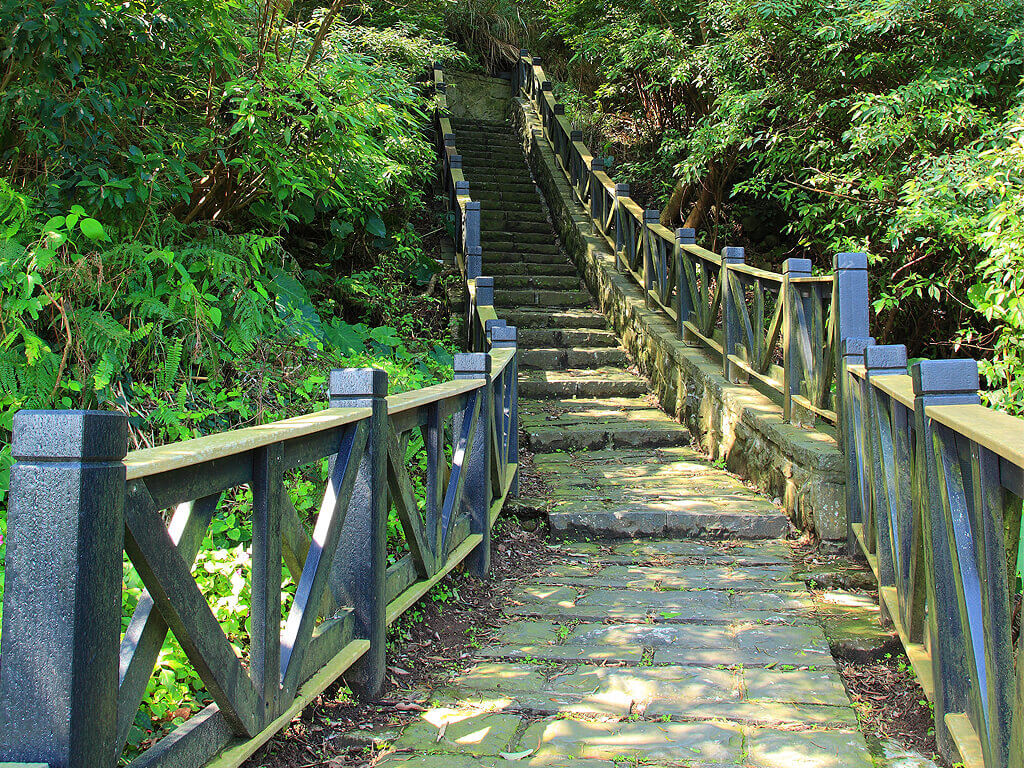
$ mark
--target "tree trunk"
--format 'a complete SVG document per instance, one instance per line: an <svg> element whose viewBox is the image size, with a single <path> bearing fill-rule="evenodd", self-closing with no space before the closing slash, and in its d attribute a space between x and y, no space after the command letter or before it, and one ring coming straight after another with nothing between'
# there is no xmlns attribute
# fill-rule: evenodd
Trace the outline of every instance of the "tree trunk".
<svg viewBox="0 0 1024 768"><path fill-rule="evenodd" d="M661 214L660 223L664 226L671 229L675 228L682 220L682 211L689 203L692 197L693 185L685 183L681 181L677 181L675 186L666 205Z"/></svg>

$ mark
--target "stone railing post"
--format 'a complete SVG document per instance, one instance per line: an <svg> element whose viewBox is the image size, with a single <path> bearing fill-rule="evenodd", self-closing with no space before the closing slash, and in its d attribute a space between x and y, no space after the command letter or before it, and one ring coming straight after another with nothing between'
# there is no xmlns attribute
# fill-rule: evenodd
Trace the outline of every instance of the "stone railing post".
<svg viewBox="0 0 1024 768"><path fill-rule="evenodd" d="M624 252L625 238L624 229L622 225L623 219L623 214L620 200L630 197L630 185L625 183L616 183L614 191L615 197L614 205L615 209L613 217L614 238L615 248L615 259L616 267L621 271L625 271L626 267L626 260Z"/></svg>
<svg viewBox="0 0 1024 768"><path fill-rule="evenodd" d="M490 276L480 276L475 278L473 282L474 288L473 297L469 302L469 310L466 317L467 327L467 340L469 350L475 352L486 351L487 347L486 329L481 327L479 320L479 307L494 305L494 278Z"/></svg>
<svg viewBox="0 0 1024 768"><path fill-rule="evenodd" d="M332 565L331 579L332 589L346 596L354 607L354 637L369 640L370 648L346 674L346 680L361 699L374 699L379 697L384 682L386 642L386 604L385 585L388 500L386 445L388 422L387 408L388 376L384 370L367 368L363 369L336 369L331 371L329 381L329 404L331 408L368 407L372 410L366 448L360 463Z"/></svg>
<svg viewBox="0 0 1024 768"><path fill-rule="evenodd" d="M729 356L735 353L735 347L741 337L739 308L736 303L736 298L730 288L730 280L729 269L731 265L743 264L745 259L745 250L741 247L724 247L721 253L721 270L719 275L722 307L723 329L723 352L722 356L723 372L726 379L731 382L737 382L740 377L740 370L730 361Z"/></svg>
<svg viewBox="0 0 1024 768"><path fill-rule="evenodd" d="M469 200L465 205L465 233L464 237L465 251L467 255L467 269L468 267L468 255L471 250L481 248L481 202ZM467 275L469 280L478 275ZM468 189L464 194L469 194Z"/></svg>
<svg viewBox="0 0 1024 768"><path fill-rule="evenodd" d="M811 277L812 269L811 261L807 259L791 258L785 260L783 268L783 282L781 290L781 299L784 303L783 308L783 335L782 339L783 357L783 378L784 418L788 421L792 421L796 412L792 396L800 394L802 377L802 366L799 349L798 333L799 333L796 302L803 301L803 297L790 283L790 278Z"/></svg>
<svg viewBox="0 0 1024 768"><path fill-rule="evenodd" d="M125 457L128 437L127 418L120 413L92 411L21 411L14 416L12 454L16 461L11 471L0 680L0 761L49 764L53 768L92 768L116 764L118 666L121 624L123 542L126 483Z"/></svg>
<svg viewBox="0 0 1024 768"><path fill-rule="evenodd" d="M832 309L834 324L833 350L836 357L835 368L837 378L835 409L837 415L838 443L841 450L846 450L846 442L843 435L846 426L843 412L847 386L844 364L844 341L848 339L864 339L870 337L869 320L869 304L867 258L865 253L839 253L834 258L834 268Z"/></svg>
<svg viewBox="0 0 1024 768"><path fill-rule="evenodd" d="M959 677L954 671L965 669L965 649L958 640L963 637L956 592L956 580L942 507L940 482L930 421L924 410L930 405L979 404L980 378L975 360L923 360L912 364L911 373L915 398L914 423L915 476L914 489L915 517L922 521L926 579L926 598L929 604L928 619L929 646L931 652L935 690L934 715L937 744L944 755L956 754L955 745L945 723L946 712L968 712L970 680Z"/></svg>
<svg viewBox="0 0 1024 768"><path fill-rule="evenodd" d="M507 377L506 386L511 388L509 421L508 430L508 460L518 464L519 442L518 385L518 352L510 364ZM491 330L491 345L493 349L510 348L517 349L517 327L504 325ZM509 497L518 497L518 469L510 484ZM501 408L496 407L494 411L499 412Z"/></svg>
<svg viewBox="0 0 1024 768"><path fill-rule="evenodd" d="M642 254L642 275L645 304L648 309L653 309L655 305L651 293L654 287L654 268L653 235L649 228L660 221L660 211L653 209L645 209L643 213L642 229L641 233L642 237L641 241L643 249Z"/></svg>
<svg viewBox="0 0 1024 768"><path fill-rule="evenodd" d="M688 335L685 330L685 323L689 321L694 309L689 282L692 272L684 269L683 263L687 260L682 247L696 244L695 228L680 228L675 231L676 245L674 257L676 259L677 293L678 330L680 339L686 342Z"/></svg>
<svg viewBox="0 0 1024 768"><path fill-rule="evenodd" d="M478 578L485 578L490 569L490 533L489 514L492 497L490 462L491 439L490 429L493 410L491 372L491 356L485 352L456 354L454 364L455 379L484 379L484 386L476 392L479 399L479 411L470 449L464 460L463 504L470 518L470 533L482 535L482 541L467 558L470 572ZM453 433L458 436L462 429L463 413L455 413Z"/></svg>

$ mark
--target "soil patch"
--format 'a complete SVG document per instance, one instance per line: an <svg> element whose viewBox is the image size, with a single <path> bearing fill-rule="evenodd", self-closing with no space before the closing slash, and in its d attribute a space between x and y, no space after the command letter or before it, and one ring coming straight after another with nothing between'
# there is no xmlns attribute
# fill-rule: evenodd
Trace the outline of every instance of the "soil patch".
<svg viewBox="0 0 1024 768"><path fill-rule="evenodd" d="M910 666L909 659L901 652L874 663L857 663L838 659L839 671L860 719L862 728L867 735L890 741L930 757L943 765L948 764L939 756L935 740L933 712Z"/></svg>

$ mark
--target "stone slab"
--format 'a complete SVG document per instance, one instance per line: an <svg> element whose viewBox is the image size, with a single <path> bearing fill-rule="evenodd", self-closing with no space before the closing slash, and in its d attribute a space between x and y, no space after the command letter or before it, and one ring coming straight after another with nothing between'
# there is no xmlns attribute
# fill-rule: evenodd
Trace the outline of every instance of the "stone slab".
<svg viewBox="0 0 1024 768"><path fill-rule="evenodd" d="M743 735L739 728L719 723L586 722L568 719L556 720L544 720L531 724L523 735L521 743L524 748L536 748L538 756L558 756L566 759L591 758L618 760L653 760L726 763L739 761L743 752Z"/></svg>

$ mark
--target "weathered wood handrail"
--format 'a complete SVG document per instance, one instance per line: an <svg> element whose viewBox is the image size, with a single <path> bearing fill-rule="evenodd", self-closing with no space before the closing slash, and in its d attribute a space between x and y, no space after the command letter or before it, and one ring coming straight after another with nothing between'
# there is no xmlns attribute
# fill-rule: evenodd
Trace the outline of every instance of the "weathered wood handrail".
<svg viewBox="0 0 1024 768"><path fill-rule="evenodd" d="M877 577L883 618L895 625L925 694L934 703L937 744L949 761L973 768L1022 768L1024 764L1024 649L1013 613L1020 610L1017 574L1024 478L1024 420L980 406L978 365L972 360L918 361L907 371L907 353L903 345L878 346L870 337L845 337L841 362L841 430L848 461L847 501L851 546L865 555ZM848 307L861 306L859 326L866 329L868 296L865 283L844 298Z"/></svg>
<svg viewBox="0 0 1024 768"><path fill-rule="evenodd" d="M480 275L479 204L470 200L443 103L443 74L435 67L442 181L456 219L456 250L467 286L468 353L455 355L455 380L387 397L387 374L371 368L331 372L328 409L290 419L126 454L127 418L121 413L90 411L23 411L15 416L0 674L0 761L48 764L52 768L112 768L118 764L168 632L172 631L214 701L130 762L132 768L238 766L342 674L359 695L374 697L384 681L386 627L461 562L481 578L489 569L491 528L508 496L517 494L518 446L517 332L493 311L493 280ZM245 485L252 493L252 581L249 632L232 640L248 647L240 659L190 573L223 495ZM287 493L289 472L327 460L327 487L310 531ZM129 560L146 587L122 636L123 566ZM414 432L421 435L427 459L422 498L417 498L405 455ZM408 552L388 565L386 520L393 506ZM282 563L297 585L282 630Z"/></svg>
<svg viewBox="0 0 1024 768"><path fill-rule="evenodd" d="M539 116L543 132L578 201L587 210L597 231L607 240L615 255L617 268L641 287L648 307L669 316L683 341L701 346L722 361L724 375L731 381L747 381L782 398L786 418L806 422L819 417L830 423L836 423L833 300L833 275L811 277L810 261L790 258L782 274L746 266L742 248L725 248L720 256L697 246L693 229L670 230L659 223L660 212L645 209L630 197L629 185L615 182L582 141L582 133L572 128L562 104L556 101L539 59L522 50L516 70L516 90L528 99Z"/></svg>
<svg viewBox="0 0 1024 768"><path fill-rule="evenodd" d="M369 369L331 372L329 409L292 419L126 454L127 420L121 413L77 411L22 411L15 417L0 685L0 760L48 763L55 768L116 766L168 631L172 631L215 701L130 763L134 766L239 765L342 672L360 694L374 696L383 682L386 627L461 561L480 577L489 570L490 530L516 477L516 349L508 329L496 333L493 352L456 355L454 381L388 397L385 372ZM248 644L247 664L236 655L190 572L207 529L225 493L244 484L252 491L252 606ZM326 459L329 463L327 487L311 532L290 501L286 486L289 471ZM121 637L122 560L133 563L146 589ZM407 467L406 448L414 431L422 434L427 458L424 499L417 500ZM409 552L388 566L385 522L394 505ZM282 631L282 562L297 585Z"/></svg>

